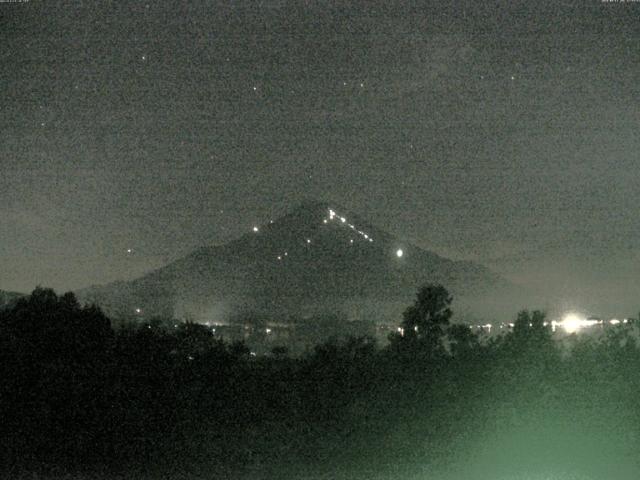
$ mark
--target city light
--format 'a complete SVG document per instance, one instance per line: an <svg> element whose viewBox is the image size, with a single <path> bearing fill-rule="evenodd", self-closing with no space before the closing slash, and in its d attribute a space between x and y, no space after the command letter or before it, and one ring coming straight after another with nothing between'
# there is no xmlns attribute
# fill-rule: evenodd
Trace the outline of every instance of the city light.
<svg viewBox="0 0 640 480"><path fill-rule="evenodd" d="M573 333L577 331L582 328L584 319L580 318L575 314L569 314L564 317L561 323L564 330L568 333Z"/></svg>
<svg viewBox="0 0 640 480"><path fill-rule="evenodd" d="M575 313L569 313L559 322L552 322L552 328L554 332L557 326L562 327L565 332L570 334L578 331L583 328L592 326L601 323L597 320L593 319L586 319L582 317Z"/></svg>
<svg viewBox="0 0 640 480"><path fill-rule="evenodd" d="M404 253L402 249L398 249L396 252L396 256L399 258L403 256Z"/></svg>

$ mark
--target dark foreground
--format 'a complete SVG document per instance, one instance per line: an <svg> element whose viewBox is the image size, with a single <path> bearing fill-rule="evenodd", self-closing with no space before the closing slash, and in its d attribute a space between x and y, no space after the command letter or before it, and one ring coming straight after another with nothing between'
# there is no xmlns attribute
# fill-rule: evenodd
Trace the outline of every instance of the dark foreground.
<svg viewBox="0 0 640 480"><path fill-rule="evenodd" d="M0 314L0 461L2 478L191 479L524 479L637 479L640 471L640 353L632 327L620 325L599 336L577 336L562 344L552 339L539 312L521 312L513 331L491 342L481 342L467 327L451 325L450 299L443 288L429 285L420 291L415 304L404 313L405 336L396 335L385 348L379 348L367 338L353 338L319 344L311 354L291 359L283 348L266 357L252 357L244 344L227 344L213 338L207 328L187 323L172 331L142 326L116 330L98 309L79 306L72 294L57 297L52 291L40 289Z"/></svg>

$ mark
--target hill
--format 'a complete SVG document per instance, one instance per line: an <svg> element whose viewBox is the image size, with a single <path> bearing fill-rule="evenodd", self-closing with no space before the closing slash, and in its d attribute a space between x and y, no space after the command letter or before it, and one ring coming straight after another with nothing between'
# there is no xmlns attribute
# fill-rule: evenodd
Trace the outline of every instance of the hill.
<svg viewBox="0 0 640 480"><path fill-rule="evenodd" d="M262 312L274 316L292 315L311 316L328 312L342 314L350 319L364 318L381 321L392 315L396 317L413 297L418 286L427 282L443 283L459 301L471 305L512 287L508 282L485 267L472 262L451 260L403 241L340 207L324 202L310 202L302 205L281 218L256 227L245 235L224 245L204 247L166 266L130 282L118 282L77 292L81 300L98 303L111 315L148 317L158 315L221 323L238 311Z"/></svg>

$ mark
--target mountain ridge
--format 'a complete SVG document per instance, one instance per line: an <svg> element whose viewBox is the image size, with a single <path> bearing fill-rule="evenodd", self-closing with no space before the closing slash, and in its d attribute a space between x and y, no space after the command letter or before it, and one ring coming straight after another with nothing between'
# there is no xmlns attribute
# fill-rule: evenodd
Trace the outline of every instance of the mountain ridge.
<svg viewBox="0 0 640 480"><path fill-rule="evenodd" d="M509 282L482 265L467 261L454 261L399 239L336 204L323 201L307 201L275 220L265 222L226 244L201 247L173 262L129 282L115 282L78 291L80 299L100 304L110 314L131 315L133 311L140 316L158 315L194 319L198 321L221 321L239 309L264 311L274 315L307 315L324 311L350 311L348 317L355 318L381 311L394 304L395 311L410 300L419 285L428 282L443 283L456 297L477 296L496 289L510 288Z"/></svg>

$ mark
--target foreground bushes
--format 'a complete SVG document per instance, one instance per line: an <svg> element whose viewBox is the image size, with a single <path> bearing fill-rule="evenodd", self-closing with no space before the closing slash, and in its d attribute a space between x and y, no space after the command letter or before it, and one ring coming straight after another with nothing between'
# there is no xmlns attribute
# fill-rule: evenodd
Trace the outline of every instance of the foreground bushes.
<svg viewBox="0 0 640 480"><path fill-rule="evenodd" d="M389 347L377 348L367 337L326 342L303 358L290 358L282 351L270 357L252 357L242 344L230 345L215 339L206 328L187 323L172 331L140 326L114 331L99 309L79 306L73 295L56 296L51 290L39 289L0 315L0 459L9 477L24 471L101 472L107 476L145 472L149 476L230 478L419 478L436 473L441 478L490 478L547 470L577 472L606 472L607 478L634 478L640 451L640 355L630 328L621 326L598 338L578 337L562 347L551 338L540 312L521 313L513 332L491 342L481 342L466 328L449 325L451 301L445 289L419 293L415 304L406 311L403 326L409 334L392 337Z"/></svg>

